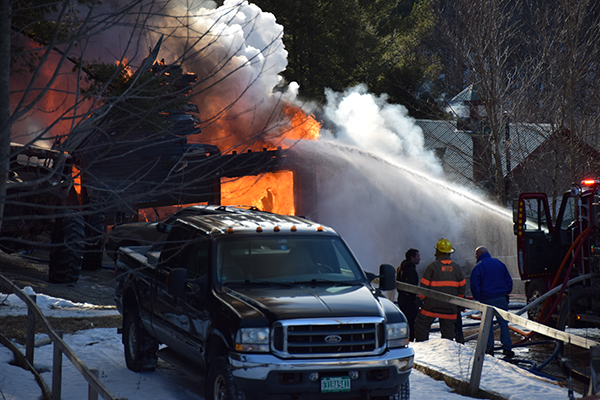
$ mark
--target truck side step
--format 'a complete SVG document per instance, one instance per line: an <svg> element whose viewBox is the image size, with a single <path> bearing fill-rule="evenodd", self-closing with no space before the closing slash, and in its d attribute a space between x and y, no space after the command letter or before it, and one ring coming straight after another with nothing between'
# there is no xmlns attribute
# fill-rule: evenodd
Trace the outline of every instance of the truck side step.
<svg viewBox="0 0 600 400"><path fill-rule="evenodd" d="M166 347L157 351L157 356L169 364L177 368L183 372L191 378L204 380L206 373L204 369L199 366L188 359L180 355L176 352L168 347Z"/></svg>

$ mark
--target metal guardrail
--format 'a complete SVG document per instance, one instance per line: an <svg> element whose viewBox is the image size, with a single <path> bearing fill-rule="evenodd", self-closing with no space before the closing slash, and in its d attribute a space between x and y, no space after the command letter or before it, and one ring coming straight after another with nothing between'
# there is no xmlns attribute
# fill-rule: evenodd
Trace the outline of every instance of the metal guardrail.
<svg viewBox="0 0 600 400"><path fill-rule="evenodd" d="M27 330L26 337L26 358L32 366L33 365L34 353L34 347L35 325L36 319L42 322L43 328L54 345L54 349L52 375L52 400L61 400L62 372L62 355L64 354L89 384L88 397L89 400L96 400L99 394L104 400L127 400L127 398L121 397L116 397L110 393L98 379L98 371L89 369L63 340L61 335L54 330L33 299L8 279L4 276L0 274L0 287L10 290L26 303L28 308Z"/></svg>
<svg viewBox="0 0 600 400"><path fill-rule="evenodd" d="M457 297L421 287L400 282L396 282L396 288L406 292L423 295L438 300L470 309L478 310L482 312L491 308L498 315L508 321L536 332L548 337L555 339L584 348L589 349L593 346L600 344L592 340L564 332L539 323L498 308L480 303L476 301Z"/></svg>
<svg viewBox="0 0 600 400"><path fill-rule="evenodd" d="M482 312L481 321L478 340L474 355L473 366L471 372L471 378L469 382L469 393L474 396L479 389L482 368L485 355L485 350L494 315L499 316L508 321L536 332L548 337L587 349L600 345L599 343L586 338L564 332L530 320L519 316L504 310L475 301L457 297L425 288L397 281L396 284L396 289L411 293L428 297L462 307L477 310Z"/></svg>

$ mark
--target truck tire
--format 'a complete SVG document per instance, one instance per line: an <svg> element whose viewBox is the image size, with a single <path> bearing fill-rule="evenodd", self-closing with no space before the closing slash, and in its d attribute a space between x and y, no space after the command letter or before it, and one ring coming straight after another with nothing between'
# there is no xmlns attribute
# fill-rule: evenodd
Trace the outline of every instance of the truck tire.
<svg viewBox="0 0 600 400"><path fill-rule="evenodd" d="M235 384L230 364L225 357L218 357L210 365L206 382L206 400L245 400L245 396L243 392L238 390Z"/></svg>
<svg viewBox="0 0 600 400"><path fill-rule="evenodd" d="M390 400L409 400L410 398L410 386L409 379L407 379L400 387L399 393L394 396L390 397Z"/></svg>
<svg viewBox="0 0 600 400"><path fill-rule="evenodd" d="M84 223L83 218L76 210L67 210L61 213L61 217L57 218L54 225L51 239L53 246L50 254L49 263L49 281L52 283L75 283L79 280L82 262L82 250L84 234Z"/></svg>
<svg viewBox="0 0 600 400"><path fill-rule="evenodd" d="M409 400L410 398L410 388L409 379L407 379L400 387L398 393L394 395L390 396L375 396L377 397L371 396L371 400Z"/></svg>
<svg viewBox="0 0 600 400"><path fill-rule="evenodd" d="M139 313L135 310L129 310L124 313L123 324L123 339L126 364L129 369L136 372L152 371L156 368L158 357L157 358L158 342L151 336L150 336L142 325Z"/></svg>

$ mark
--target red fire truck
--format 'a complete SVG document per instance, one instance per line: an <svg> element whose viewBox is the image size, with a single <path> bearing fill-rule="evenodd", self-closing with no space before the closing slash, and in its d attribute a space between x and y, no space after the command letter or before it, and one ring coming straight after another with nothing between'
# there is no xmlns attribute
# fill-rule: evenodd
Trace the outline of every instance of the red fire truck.
<svg viewBox="0 0 600 400"><path fill-rule="evenodd" d="M522 193L513 208L514 232L517 237L518 253L518 267L521 279L525 281L525 287L528 303L554 288L559 288L556 294L548 298L543 305L529 311L529 318L562 329L570 327L600 328L600 277L599 273L600 257L600 179L583 180L580 184L573 184L570 191L564 193L554 223L551 216L548 198L545 193Z"/></svg>

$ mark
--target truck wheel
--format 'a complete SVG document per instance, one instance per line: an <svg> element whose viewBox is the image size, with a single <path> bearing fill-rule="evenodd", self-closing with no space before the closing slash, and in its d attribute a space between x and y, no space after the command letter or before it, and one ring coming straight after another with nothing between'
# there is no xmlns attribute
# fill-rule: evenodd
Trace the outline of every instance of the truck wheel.
<svg viewBox="0 0 600 400"><path fill-rule="evenodd" d="M230 364L225 357L218 357L211 363L206 382L206 400L245 400L245 396L243 392L239 391L235 385Z"/></svg>
<svg viewBox="0 0 600 400"><path fill-rule="evenodd" d="M79 279L82 261L82 249L84 233L84 223L83 218L77 211L71 210L66 210L61 217L56 219L53 229L51 241L56 246L52 248L49 260L49 281L52 283L76 283Z"/></svg>
<svg viewBox="0 0 600 400"><path fill-rule="evenodd" d="M123 321L123 338L126 364L129 369L136 372L153 371L156 367L158 359L156 353L158 349L158 344L156 340L146 332L142 324L137 310L130 310L125 313Z"/></svg>

